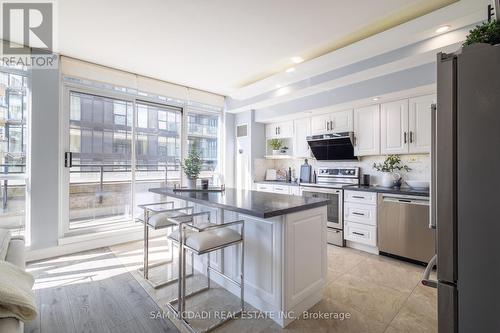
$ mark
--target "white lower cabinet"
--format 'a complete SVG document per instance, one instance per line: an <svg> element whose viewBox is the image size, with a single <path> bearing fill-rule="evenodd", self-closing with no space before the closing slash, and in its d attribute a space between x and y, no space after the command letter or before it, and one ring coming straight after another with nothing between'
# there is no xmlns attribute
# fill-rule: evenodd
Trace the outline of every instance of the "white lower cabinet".
<svg viewBox="0 0 500 333"><path fill-rule="evenodd" d="M278 185L270 183L255 183L255 188L257 191L282 194L293 195L301 196L300 195L300 190L299 186L283 185Z"/></svg>
<svg viewBox="0 0 500 333"><path fill-rule="evenodd" d="M344 220L361 223L368 225L376 226L376 221L377 207L373 205L366 204L352 203L348 202L344 204Z"/></svg>
<svg viewBox="0 0 500 333"><path fill-rule="evenodd" d="M373 192L353 191L344 191L344 239L348 241L347 246L372 253L378 254L377 241L377 193Z"/></svg>
<svg viewBox="0 0 500 333"><path fill-rule="evenodd" d="M289 193L296 196L300 196L301 195L300 191L300 187L298 186L291 186L291 193Z"/></svg>
<svg viewBox="0 0 500 333"><path fill-rule="evenodd" d="M273 191L274 193L285 194L291 194L290 191L290 186L284 185L274 185L273 187Z"/></svg>
<svg viewBox="0 0 500 333"><path fill-rule="evenodd" d="M371 226L359 223L351 222L345 222L345 234L344 238L347 240L375 247L377 245L377 241L376 236L377 230L375 226Z"/></svg>
<svg viewBox="0 0 500 333"><path fill-rule="evenodd" d="M257 191L266 192L270 192L270 193L274 192L273 185L271 184L267 184L257 183L256 185L256 189Z"/></svg>

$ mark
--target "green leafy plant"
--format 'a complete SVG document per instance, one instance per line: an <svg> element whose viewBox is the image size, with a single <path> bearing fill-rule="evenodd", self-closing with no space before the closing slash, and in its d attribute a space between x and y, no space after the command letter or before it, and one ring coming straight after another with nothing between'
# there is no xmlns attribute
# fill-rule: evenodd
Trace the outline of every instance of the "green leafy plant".
<svg viewBox="0 0 500 333"><path fill-rule="evenodd" d="M496 20L492 20L489 22L485 22L482 24L475 27L474 29L470 30L468 35L463 45L464 46L471 45L477 43L487 43L493 45L500 43L500 23Z"/></svg>
<svg viewBox="0 0 500 333"><path fill-rule="evenodd" d="M283 143L281 139L273 139L269 140L269 146L274 150L278 150L282 148Z"/></svg>
<svg viewBox="0 0 500 333"><path fill-rule="evenodd" d="M404 170L408 171L412 170L406 165L401 165L401 159L399 155L389 155L385 160L383 163L374 163L372 167L378 171L385 172L391 172Z"/></svg>
<svg viewBox="0 0 500 333"><path fill-rule="evenodd" d="M189 153L187 158L185 158L184 163L182 166L184 172L189 179L196 179L200 173L202 168L202 161L201 156L197 149L192 149Z"/></svg>

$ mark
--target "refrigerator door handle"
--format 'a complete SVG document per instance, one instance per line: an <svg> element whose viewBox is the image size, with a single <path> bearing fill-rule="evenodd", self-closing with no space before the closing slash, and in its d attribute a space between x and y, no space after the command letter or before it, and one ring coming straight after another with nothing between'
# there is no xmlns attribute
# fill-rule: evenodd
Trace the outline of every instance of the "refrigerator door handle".
<svg viewBox="0 0 500 333"><path fill-rule="evenodd" d="M429 229L436 229L437 204L436 181L437 162L436 159L436 127L437 108L436 104L432 104L431 107L431 176L430 199L430 210Z"/></svg>
<svg viewBox="0 0 500 333"><path fill-rule="evenodd" d="M433 257L429 262L424 272L423 277L421 283L425 286L427 286L433 288L437 288L438 284L438 281L430 279L430 274L433 268L433 267L437 265L437 254L433 256Z"/></svg>

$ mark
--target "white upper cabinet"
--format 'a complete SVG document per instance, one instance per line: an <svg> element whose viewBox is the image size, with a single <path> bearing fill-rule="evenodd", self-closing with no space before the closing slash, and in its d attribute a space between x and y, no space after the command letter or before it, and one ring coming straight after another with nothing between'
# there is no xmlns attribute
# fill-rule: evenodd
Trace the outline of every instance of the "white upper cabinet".
<svg viewBox="0 0 500 333"><path fill-rule="evenodd" d="M313 116L311 119L311 130L312 134L322 134L328 132L329 127L330 115L331 114L322 114L324 115Z"/></svg>
<svg viewBox="0 0 500 333"><path fill-rule="evenodd" d="M354 152L356 156L376 155L380 155L380 114L379 105L375 105L366 107L354 109Z"/></svg>
<svg viewBox="0 0 500 333"><path fill-rule="evenodd" d="M297 157L301 157L310 158L310 149L306 139L307 136L311 135L311 118L305 118L303 119L299 119L294 121L294 132L293 151L293 155Z"/></svg>
<svg viewBox="0 0 500 333"><path fill-rule="evenodd" d="M436 103L436 95L428 95L409 99L409 153L429 153L431 146L431 108L432 104Z"/></svg>
<svg viewBox="0 0 500 333"><path fill-rule="evenodd" d="M277 130L275 126L275 124L266 124L265 127L266 134L266 138L272 138L276 136L277 134Z"/></svg>
<svg viewBox="0 0 500 333"><path fill-rule="evenodd" d="M293 137L293 121L288 121L286 122L274 123L266 125L266 137L269 138L289 138Z"/></svg>
<svg viewBox="0 0 500 333"><path fill-rule="evenodd" d="M346 110L337 112L330 114L331 118L332 130L332 132L338 133L343 132L348 132L353 131L353 111L352 109L350 110Z"/></svg>
<svg viewBox="0 0 500 333"><path fill-rule="evenodd" d="M345 110L343 111L339 111L327 114L317 115L319 116L313 116L311 120L311 133L313 134L335 133L353 131L353 110Z"/></svg>
<svg viewBox="0 0 500 333"><path fill-rule="evenodd" d="M381 137L380 141L381 147L381 154L404 154L408 152L409 139L408 120L408 99L381 104L380 109L380 119L381 123L380 128Z"/></svg>

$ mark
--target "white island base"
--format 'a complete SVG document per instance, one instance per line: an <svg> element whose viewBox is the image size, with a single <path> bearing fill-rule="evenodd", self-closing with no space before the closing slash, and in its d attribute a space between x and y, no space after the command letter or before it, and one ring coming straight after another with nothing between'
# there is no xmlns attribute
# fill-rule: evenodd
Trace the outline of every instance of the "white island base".
<svg viewBox="0 0 500 333"><path fill-rule="evenodd" d="M260 310L282 327L286 326L321 300L327 279L327 241L326 206L301 211L271 218L263 219L220 209L197 205L198 210L209 210L217 216L217 220L232 221L238 219L245 219L244 294L245 302ZM239 280L239 245L226 249L217 251L217 255L211 255L211 264L235 280ZM211 274L212 279L235 295L239 297L241 290L216 274ZM206 272L205 262L206 258L200 257L195 260L195 268L201 272Z"/></svg>

